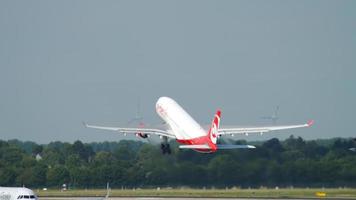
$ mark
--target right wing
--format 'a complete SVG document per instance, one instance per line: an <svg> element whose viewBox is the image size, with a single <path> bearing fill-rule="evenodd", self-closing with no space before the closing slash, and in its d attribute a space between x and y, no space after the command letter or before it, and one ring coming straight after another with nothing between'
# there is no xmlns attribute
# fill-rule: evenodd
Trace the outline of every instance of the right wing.
<svg viewBox="0 0 356 200"><path fill-rule="evenodd" d="M207 144L204 144L200 145L180 145L179 148L182 149L211 149Z"/></svg>
<svg viewBox="0 0 356 200"><path fill-rule="evenodd" d="M217 145L218 149L252 149L256 148L255 146L251 145L235 145L223 144L219 144Z"/></svg>
<svg viewBox="0 0 356 200"><path fill-rule="evenodd" d="M310 127L314 122L315 121L311 120L310 121L304 124L294 125L276 126L257 127L247 127L229 128L221 128L218 130L218 134L220 135L235 134L246 134L246 135L250 133L260 133L262 134L266 132L279 130L290 129L306 127Z"/></svg>
<svg viewBox="0 0 356 200"><path fill-rule="evenodd" d="M108 127L104 126L90 125L86 123L83 123L85 127L89 128L105 130L115 131L126 134L135 134L140 133L150 135L154 135L163 136L176 139L176 137L172 134L167 131L159 129L147 128L133 128L115 127Z"/></svg>
<svg viewBox="0 0 356 200"><path fill-rule="evenodd" d="M225 149L252 149L257 147L250 145L235 145L221 144L217 144L218 150ZM200 145L180 145L179 148L182 149L211 149L208 145L204 144Z"/></svg>

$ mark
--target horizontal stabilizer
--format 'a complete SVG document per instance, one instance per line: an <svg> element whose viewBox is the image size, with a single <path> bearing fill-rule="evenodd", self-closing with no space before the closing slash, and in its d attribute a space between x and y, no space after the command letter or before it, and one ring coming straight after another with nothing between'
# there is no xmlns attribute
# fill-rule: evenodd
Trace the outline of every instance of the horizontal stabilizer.
<svg viewBox="0 0 356 200"><path fill-rule="evenodd" d="M255 146L251 145L217 145L219 151L219 149L238 149L245 148L252 149L256 148Z"/></svg>
<svg viewBox="0 0 356 200"><path fill-rule="evenodd" d="M180 145L179 148L182 149L209 149L211 148L207 145Z"/></svg>

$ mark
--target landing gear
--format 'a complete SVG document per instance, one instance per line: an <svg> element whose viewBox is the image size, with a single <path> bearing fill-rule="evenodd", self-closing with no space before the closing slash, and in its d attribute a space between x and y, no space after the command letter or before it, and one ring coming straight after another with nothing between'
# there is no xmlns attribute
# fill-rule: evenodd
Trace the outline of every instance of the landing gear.
<svg viewBox="0 0 356 200"><path fill-rule="evenodd" d="M162 141L161 146L162 154L167 154L165 153L170 154L171 154L171 149L169 144L168 143L168 138L164 136L162 139L163 139L163 143Z"/></svg>
<svg viewBox="0 0 356 200"><path fill-rule="evenodd" d="M161 146L162 154L167 154L165 153L170 154L171 154L171 149L169 144L166 144L162 143Z"/></svg>

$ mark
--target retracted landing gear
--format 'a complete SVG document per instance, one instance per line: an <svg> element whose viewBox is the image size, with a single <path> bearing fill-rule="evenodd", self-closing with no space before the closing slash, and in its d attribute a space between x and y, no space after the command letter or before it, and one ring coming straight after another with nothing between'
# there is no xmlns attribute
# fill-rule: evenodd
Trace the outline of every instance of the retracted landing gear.
<svg viewBox="0 0 356 200"><path fill-rule="evenodd" d="M171 149L169 144L168 143L168 138L164 136L162 139L163 139L163 142L161 144L161 148L162 154L167 154L165 153L170 154L171 154Z"/></svg>

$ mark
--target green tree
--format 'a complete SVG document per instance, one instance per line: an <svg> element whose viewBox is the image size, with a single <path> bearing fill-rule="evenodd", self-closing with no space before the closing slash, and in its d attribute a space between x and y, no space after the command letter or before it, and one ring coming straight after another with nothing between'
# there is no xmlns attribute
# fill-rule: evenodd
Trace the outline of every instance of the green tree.
<svg viewBox="0 0 356 200"><path fill-rule="evenodd" d="M46 178L48 167L48 166L41 161L40 161L33 167L32 172L32 181L33 186L37 187L46 186Z"/></svg>
<svg viewBox="0 0 356 200"><path fill-rule="evenodd" d="M0 168L0 185L3 186L13 186L15 185L15 181L17 174L16 174L14 169L10 167L4 167Z"/></svg>
<svg viewBox="0 0 356 200"><path fill-rule="evenodd" d="M61 165L56 165L56 166L49 168L47 175L47 184L50 186L55 186L59 187L63 184L68 184L70 179L68 170L63 166Z"/></svg>

